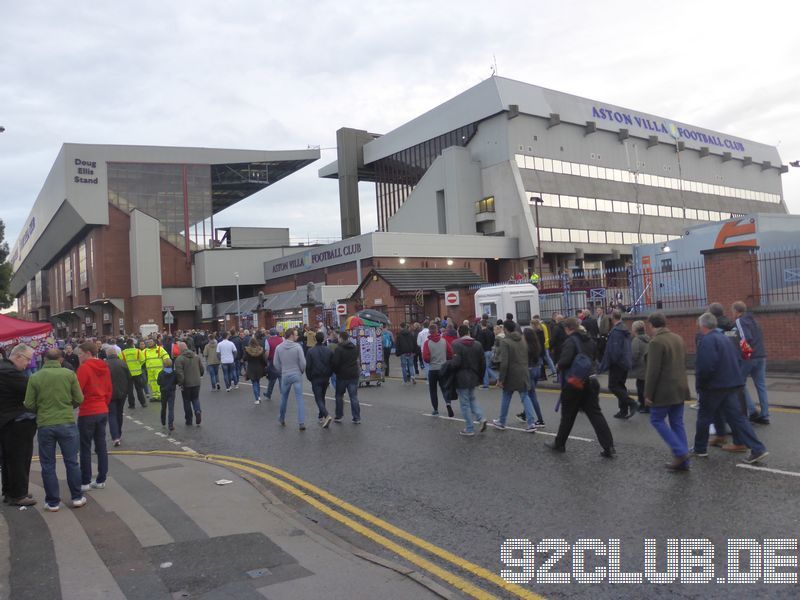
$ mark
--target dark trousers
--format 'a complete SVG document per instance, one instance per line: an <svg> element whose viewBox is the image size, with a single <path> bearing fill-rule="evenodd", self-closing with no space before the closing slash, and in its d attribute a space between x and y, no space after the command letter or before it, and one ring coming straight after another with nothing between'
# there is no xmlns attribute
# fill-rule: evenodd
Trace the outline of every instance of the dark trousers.
<svg viewBox="0 0 800 600"><path fill-rule="evenodd" d="M353 421L360 421L360 406L357 395L359 379L344 380L337 377L335 392L335 415L337 419L342 419L344 410L343 405L343 399L345 390L347 391L351 407L351 413Z"/></svg>
<svg viewBox="0 0 800 600"><path fill-rule="evenodd" d="M128 394L128 405L131 409L135 407L135 403L134 390L142 407L146 406L146 398L142 381L142 376L132 376L130 380Z"/></svg>
<svg viewBox="0 0 800 600"><path fill-rule="evenodd" d="M316 380L311 382L312 390L316 404L318 408L318 418L321 419L328 416L328 413L325 402L325 397L329 384L329 378L324 380Z"/></svg>
<svg viewBox="0 0 800 600"><path fill-rule="evenodd" d="M197 415L201 412L199 400L200 385L193 387L184 387L182 390L182 395L185 418L186 425L191 425L193 415Z"/></svg>
<svg viewBox="0 0 800 600"><path fill-rule="evenodd" d="M565 446L577 416L581 410L585 413L591 424L602 448L607 450L614 445L611 432L599 406L599 384L595 378L591 378L589 384L582 390L577 390L567 386L562 390L561 399L561 420L555 441L555 445L559 447Z"/></svg>
<svg viewBox="0 0 800 600"><path fill-rule="evenodd" d="M12 499L18 499L27 496L28 491L30 467L33 453L33 441L36 431L36 421L32 419L18 421L11 421L0 429L0 447L2 470L2 494Z"/></svg>
<svg viewBox="0 0 800 600"><path fill-rule="evenodd" d="M125 398L120 398L118 399L112 399L108 406L108 422L111 439L115 441L121 439L123 419L123 411L125 402Z"/></svg>
<svg viewBox="0 0 800 600"><path fill-rule="evenodd" d="M742 411L740 396L741 392L740 388L717 390L701 390L699 396L699 405L694 446L695 451L703 451L707 449L709 425L718 413L722 413L733 431L735 443L740 443L746 446L756 453L765 452L765 447L757 437L747 416Z"/></svg>
<svg viewBox="0 0 800 600"><path fill-rule="evenodd" d="M414 356L414 367L415 375L419 375L420 371L419 370L419 365L422 363L421 352L419 349L415 349Z"/></svg>
<svg viewBox="0 0 800 600"><path fill-rule="evenodd" d="M171 389L162 388L161 391L162 396L161 407L161 421L162 425L167 425L172 428L174 421L175 387Z"/></svg>
<svg viewBox="0 0 800 600"><path fill-rule="evenodd" d="M384 376L389 376L389 368L391 352L391 348L383 347Z"/></svg>
<svg viewBox="0 0 800 600"><path fill-rule="evenodd" d="M427 377L428 381L430 399L433 411L438 412L438 400L437 385L442 391L442 395L447 405L451 403L446 398L446 394L439 376L439 370L433 370L429 369Z"/></svg>
<svg viewBox="0 0 800 600"><path fill-rule="evenodd" d="M627 369L614 365L610 365L608 373L608 385L610 392L617 397L618 401L619 411L626 415L633 401L628 393L626 382L628 373Z"/></svg>
<svg viewBox="0 0 800 600"><path fill-rule="evenodd" d="M80 461L81 481L82 485L89 485L92 480L92 469L91 452L93 443L97 457L97 471L96 482L101 483L105 482L108 470L108 459L106 441L106 427L108 420L108 413L78 417L78 427L80 442Z"/></svg>

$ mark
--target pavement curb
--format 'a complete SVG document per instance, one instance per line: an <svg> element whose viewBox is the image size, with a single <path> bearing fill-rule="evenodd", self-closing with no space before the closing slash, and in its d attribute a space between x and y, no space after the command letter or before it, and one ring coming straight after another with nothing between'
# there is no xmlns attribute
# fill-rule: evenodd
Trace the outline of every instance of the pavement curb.
<svg viewBox="0 0 800 600"><path fill-rule="evenodd" d="M312 539L321 538L331 543L341 550L361 559L390 570L407 577L445 600L455 600L463 597L454 593L424 574L392 560L378 556L366 550L360 548L332 532L316 522L302 516L300 512L285 502L264 484L249 474L241 472L225 465L209 463L226 470L247 482L267 500L272 507L284 513L285 517L300 529L305 531ZM205 455L199 453L194 456L187 454L184 458L200 462L208 462Z"/></svg>

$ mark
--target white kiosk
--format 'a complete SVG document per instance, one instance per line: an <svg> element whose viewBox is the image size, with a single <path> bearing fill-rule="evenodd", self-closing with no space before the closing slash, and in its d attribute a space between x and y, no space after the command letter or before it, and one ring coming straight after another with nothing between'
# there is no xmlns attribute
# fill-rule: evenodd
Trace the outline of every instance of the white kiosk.
<svg viewBox="0 0 800 600"><path fill-rule="evenodd" d="M539 314L540 309L538 288L529 283L521 283L519 284L504 284L484 287L477 290L474 297L475 307L475 312L478 317L489 315L489 320L495 322L499 319L504 319L507 313L513 314L516 322L520 325L529 325L532 317Z"/></svg>

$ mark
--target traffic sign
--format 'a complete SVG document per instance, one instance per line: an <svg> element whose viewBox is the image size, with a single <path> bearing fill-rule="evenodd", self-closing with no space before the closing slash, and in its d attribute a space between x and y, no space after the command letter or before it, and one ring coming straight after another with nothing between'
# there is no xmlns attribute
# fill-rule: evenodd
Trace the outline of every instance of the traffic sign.
<svg viewBox="0 0 800 600"><path fill-rule="evenodd" d="M460 304L460 292L456 291L450 291L445 293L445 302L446 306L456 306Z"/></svg>
<svg viewBox="0 0 800 600"><path fill-rule="evenodd" d="M165 324L169 325L174 324L175 320L174 316L172 312L168 310L165 314L163 319Z"/></svg>
<svg viewBox="0 0 800 600"><path fill-rule="evenodd" d="M339 316L343 316L347 314L347 308L346 304L337 304L336 309L336 314Z"/></svg>

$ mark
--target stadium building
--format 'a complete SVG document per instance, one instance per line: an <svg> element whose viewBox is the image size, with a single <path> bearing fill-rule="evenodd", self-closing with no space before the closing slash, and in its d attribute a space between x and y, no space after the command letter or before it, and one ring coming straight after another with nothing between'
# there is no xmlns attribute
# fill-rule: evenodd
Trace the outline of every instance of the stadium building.
<svg viewBox="0 0 800 600"><path fill-rule="evenodd" d="M280 255L290 246L288 229L229 229L224 231L222 248L215 238L214 216L237 202L269 186L319 158L319 150L261 151L196 148L71 144L63 145L9 258L14 271L10 289L17 299L19 315L29 320L52 321L58 335L106 335L139 330L140 325L154 323L161 327L166 309L172 313L176 328L188 328L215 317L212 310L217 301L231 300L240 286L243 295L253 295L263 284L263 261ZM230 244L234 236L242 243ZM242 260L242 251L251 260Z"/></svg>

